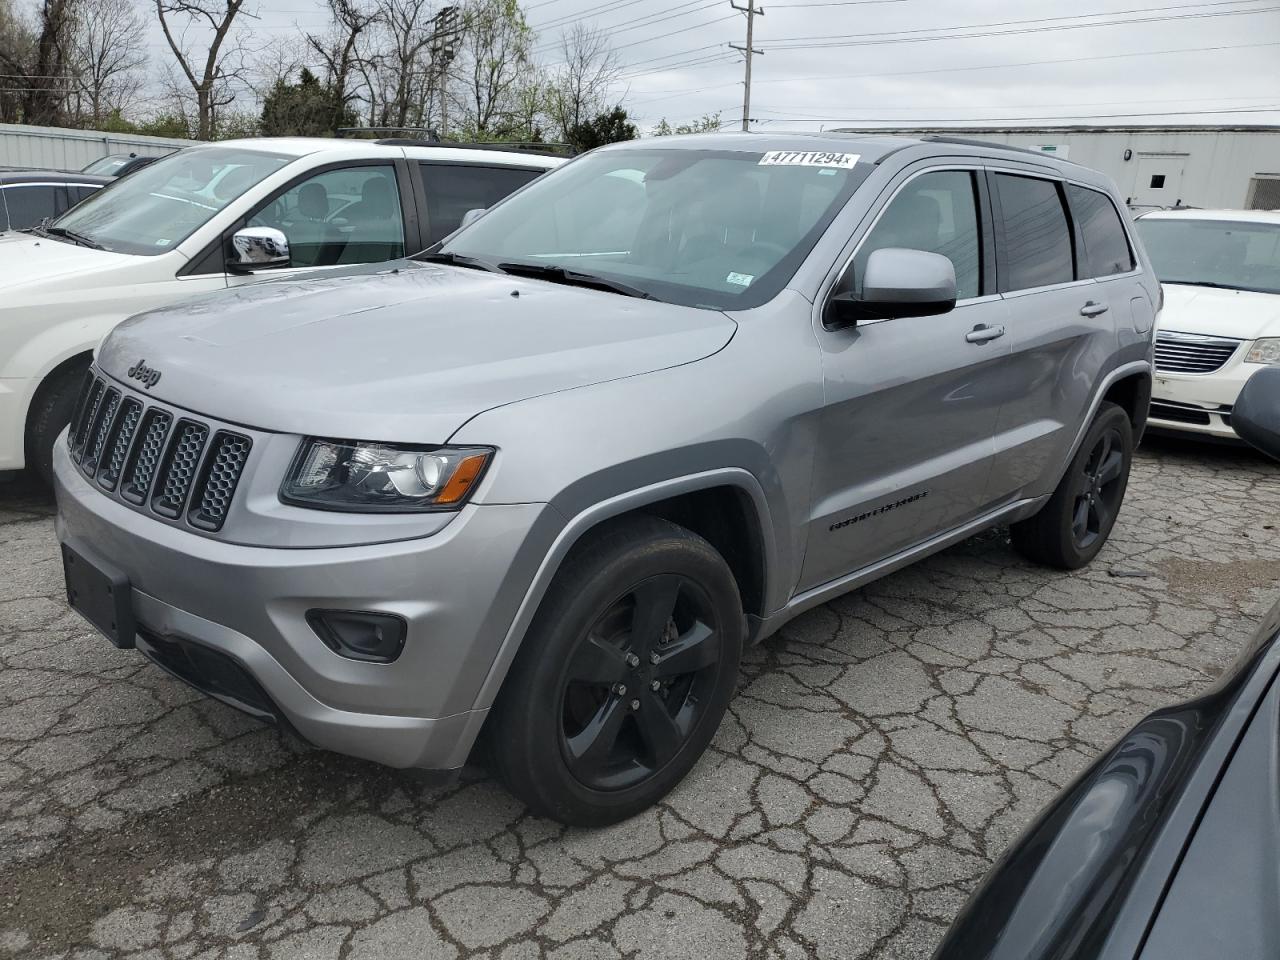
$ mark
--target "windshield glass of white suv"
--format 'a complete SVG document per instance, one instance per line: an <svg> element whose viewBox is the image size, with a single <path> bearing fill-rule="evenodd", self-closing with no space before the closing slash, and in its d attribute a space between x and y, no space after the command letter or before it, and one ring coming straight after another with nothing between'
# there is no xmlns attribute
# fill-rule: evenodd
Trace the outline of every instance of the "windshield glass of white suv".
<svg viewBox="0 0 1280 960"><path fill-rule="evenodd" d="M53 226L67 230L113 252L144 255L161 255L180 243L246 191L290 162L294 158L265 152L227 147L210 147L183 151L158 161L96 193L53 222Z"/></svg>
<svg viewBox="0 0 1280 960"><path fill-rule="evenodd" d="M592 153L539 180L443 243L442 251L498 264L544 265L596 276L635 288L656 299L693 306L736 310L756 306L770 299L786 285L819 236L872 168L851 154L772 153L717 150L632 148Z"/></svg>
<svg viewBox="0 0 1280 960"><path fill-rule="evenodd" d="M1280 293L1280 225L1252 222L1213 221L1188 218L1140 218L1136 225L1159 278L1163 282L1275 293Z"/></svg>

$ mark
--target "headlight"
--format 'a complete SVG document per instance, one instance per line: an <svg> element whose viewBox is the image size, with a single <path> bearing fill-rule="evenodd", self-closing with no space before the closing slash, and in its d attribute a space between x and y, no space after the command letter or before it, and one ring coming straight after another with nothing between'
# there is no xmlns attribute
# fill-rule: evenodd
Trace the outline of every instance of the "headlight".
<svg viewBox="0 0 1280 960"><path fill-rule="evenodd" d="M405 512L451 510L459 508L475 488L494 451L488 448L451 448L413 447L383 443L306 438L281 488L282 501L310 508L364 512Z"/></svg>
<svg viewBox="0 0 1280 960"><path fill-rule="evenodd" d="M1280 364L1280 338L1258 339L1246 356L1244 362L1263 364Z"/></svg>

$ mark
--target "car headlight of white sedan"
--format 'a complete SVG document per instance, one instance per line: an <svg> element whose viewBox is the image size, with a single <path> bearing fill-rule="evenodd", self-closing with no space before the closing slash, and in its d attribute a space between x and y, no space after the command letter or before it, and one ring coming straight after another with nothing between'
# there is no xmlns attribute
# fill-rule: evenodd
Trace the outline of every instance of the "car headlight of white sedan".
<svg viewBox="0 0 1280 960"><path fill-rule="evenodd" d="M1257 339L1245 358L1245 362L1263 364L1280 364L1280 338Z"/></svg>

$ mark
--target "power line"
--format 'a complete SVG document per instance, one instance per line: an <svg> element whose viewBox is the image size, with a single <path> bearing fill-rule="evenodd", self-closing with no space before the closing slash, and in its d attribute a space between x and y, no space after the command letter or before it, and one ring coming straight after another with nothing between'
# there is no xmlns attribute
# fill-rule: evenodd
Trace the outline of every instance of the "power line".
<svg viewBox="0 0 1280 960"><path fill-rule="evenodd" d="M648 14L618 24L610 25L606 28L610 36L689 15L720 6L720 0L711 0L707 3L702 0L694 0ZM544 52L557 46L559 40L554 40L537 45L533 52ZM683 28L675 33L687 32L705 24ZM662 36L667 37L677 35L669 32ZM693 6L702 3L694 9L685 9ZM683 12L673 13L670 12L683 9ZM669 12L671 16L661 16Z"/></svg>
<svg viewBox="0 0 1280 960"><path fill-rule="evenodd" d="M966 118L963 123L1019 123L1052 122L1067 120L1085 121L1100 119L1128 119L1177 116L1222 115L1269 112L1280 108L1280 102L1255 107L1212 110L1098 114L1084 114L1049 116L1015 117L984 117ZM786 117L782 118L770 118L759 122L783 123L788 122L805 122L822 119L829 123L848 123L855 124L867 122L865 118L853 119L829 119L822 117ZM875 119L870 122L887 125L928 126L928 122L917 119ZM957 123L953 120L944 122Z"/></svg>
<svg viewBox="0 0 1280 960"><path fill-rule="evenodd" d="M1238 103L1242 101L1275 100L1278 94L1235 97L1183 98L1082 102L1069 104L1076 107L1091 106L1127 106L1145 104L1186 103ZM1029 103L993 104L983 106L940 106L933 104L914 106L907 104L879 107L863 107L867 111L898 110L932 110L937 109L971 111L978 110L1022 109L1034 107L1056 107L1062 103ZM826 115L814 115L789 107L757 108L759 112L781 114L790 118L824 120ZM1268 108L1266 104L1254 105L1260 109Z"/></svg>

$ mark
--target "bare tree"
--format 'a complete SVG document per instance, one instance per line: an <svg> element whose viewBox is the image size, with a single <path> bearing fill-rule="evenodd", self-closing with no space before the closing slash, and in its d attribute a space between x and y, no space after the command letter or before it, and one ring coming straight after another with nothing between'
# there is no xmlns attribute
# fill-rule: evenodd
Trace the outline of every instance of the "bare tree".
<svg viewBox="0 0 1280 960"><path fill-rule="evenodd" d="M618 81L620 72L616 55L612 49L604 32L580 22L562 36L561 49L563 64L553 73L547 98L547 110L561 140L568 141L570 132L584 122L603 112L614 103L611 94Z"/></svg>
<svg viewBox="0 0 1280 960"><path fill-rule="evenodd" d="M360 0L328 0L332 24L328 35L324 37L308 34L306 40L311 49L325 61L326 81L335 92L336 106L340 110L350 105L355 96L352 86L352 78L366 62L361 53L361 41L381 19L381 11L375 7L365 7Z"/></svg>
<svg viewBox="0 0 1280 960"><path fill-rule="evenodd" d="M470 0L463 12L458 74L460 84L459 101L465 117L475 134L482 137L491 134L508 119L514 106L513 99L523 80L535 71L530 55L534 34L526 22L518 0Z"/></svg>
<svg viewBox="0 0 1280 960"><path fill-rule="evenodd" d="M242 12L246 0L155 0L157 12L164 35L182 73L194 94L196 103L195 132L196 139L209 139L213 136L217 109L234 101L232 83L243 78L244 50L232 35L232 28L236 19ZM193 50L185 41L187 30L193 24L211 31L206 51L202 43ZM176 33L172 20L185 17L186 22ZM202 61L198 53L204 49Z"/></svg>
<svg viewBox="0 0 1280 960"><path fill-rule="evenodd" d="M39 8L38 24L34 27L26 26L16 11L4 10L0 20L8 21L0 45L0 70L17 107L9 107L14 116L29 124L55 124L61 120L70 94L74 88L74 79L70 71L75 25L74 0L43 0Z"/></svg>
<svg viewBox="0 0 1280 960"><path fill-rule="evenodd" d="M145 25L131 0L94 0L85 9L75 41L74 55L79 95L88 103L83 118L98 125L112 110L123 110L137 95L144 81L140 73L147 61L144 43Z"/></svg>
<svg viewBox="0 0 1280 960"><path fill-rule="evenodd" d="M383 86L385 92L380 118L382 125L403 126L412 120L421 121L422 117L410 115L415 105L424 101L419 89L430 82L429 58L426 54L433 37L433 10L426 0L379 0L381 28L391 44L382 56L386 73Z"/></svg>

